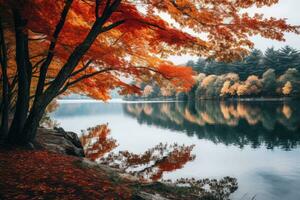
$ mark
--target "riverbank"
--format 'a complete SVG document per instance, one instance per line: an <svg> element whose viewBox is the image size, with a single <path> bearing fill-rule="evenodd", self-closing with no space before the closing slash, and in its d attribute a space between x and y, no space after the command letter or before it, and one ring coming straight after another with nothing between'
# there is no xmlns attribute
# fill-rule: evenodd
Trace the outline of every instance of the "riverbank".
<svg viewBox="0 0 300 200"><path fill-rule="evenodd" d="M76 134L59 129L54 130L41 128L38 132L37 137L37 141L34 145L36 149L32 150L15 148L8 149L0 148L0 199L86 199L143 199L148 200L153 199L227 199L230 193L236 190L237 186L235 180L228 177L221 181L209 180L190 181L191 186L179 186L173 183L149 182L145 182L119 170L95 163L84 157L82 153L83 149ZM211 192L204 191L203 187L211 184Z"/></svg>

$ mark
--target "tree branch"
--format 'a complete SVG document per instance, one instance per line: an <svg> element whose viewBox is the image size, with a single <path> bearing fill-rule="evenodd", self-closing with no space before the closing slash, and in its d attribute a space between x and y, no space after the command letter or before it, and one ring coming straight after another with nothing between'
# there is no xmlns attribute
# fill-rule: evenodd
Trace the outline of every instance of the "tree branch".
<svg viewBox="0 0 300 200"><path fill-rule="evenodd" d="M100 0L96 0L95 5L96 3L95 8L95 17L96 19L99 18L99 12Z"/></svg>
<svg viewBox="0 0 300 200"><path fill-rule="evenodd" d="M104 73L109 71L116 70L112 68L107 68L99 71L98 71L88 74L82 76L77 79L66 84L58 93L58 95L62 94L63 93L70 87L81 81L85 79L90 78L101 73Z"/></svg>
<svg viewBox="0 0 300 200"><path fill-rule="evenodd" d="M101 33L104 32L106 32L124 23L125 21L126 20L121 20L119 21L118 21L114 23L107 26L103 27Z"/></svg>
<svg viewBox="0 0 300 200"><path fill-rule="evenodd" d="M60 88L64 85L66 81L70 76L75 68L82 57L88 50L93 43L95 41L99 34L112 28L116 26L117 25L110 26L106 28L103 31L103 26L107 21L115 10L117 9L121 2L121 0L115 0L110 6L110 1L108 0L106 5L106 9L103 12L102 16L99 18L97 18L90 31L82 43L76 47L72 53L69 57L66 63L62 68L55 79L52 83L47 89L44 95L48 97L46 98L54 98L59 92Z"/></svg>
<svg viewBox="0 0 300 200"><path fill-rule="evenodd" d="M40 60L33 65L32 69L35 69L33 73L36 73L38 68L40 64L46 60L46 58L44 58Z"/></svg>
<svg viewBox="0 0 300 200"><path fill-rule="evenodd" d="M80 69L74 72L70 75L70 77L74 76L80 73L89 67L92 62L92 60L89 60L88 62L84 64L84 66Z"/></svg>
<svg viewBox="0 0 300 200"><path fill-rule="evenodd" d="M67 0L65 5L61 14L61 17L57 25L53 34L52 40L49 47L48 52L48 54L45 61L43 63L41 67L39 80L38 83L36 91L36 97L38 97L43 93L45 82L47 71L48 68L54 56L54 50L56 46L59 35L63 28L69 11L71 7L73 0Z"/></svg>

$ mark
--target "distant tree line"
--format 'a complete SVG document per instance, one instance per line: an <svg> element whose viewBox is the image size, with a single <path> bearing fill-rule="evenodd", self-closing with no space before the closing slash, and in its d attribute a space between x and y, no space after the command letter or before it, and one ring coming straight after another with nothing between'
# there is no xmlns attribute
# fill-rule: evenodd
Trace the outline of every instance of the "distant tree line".
<svg viewBox="0 0 300 200"><path fill-rule="evenodd" d="M263 97L273 98L276 97L300 97L300 52L288 46L277 50L273 48L268 48L264 54L259 50L255 49L246 57L242 60L231 63L220 62L199 58L197 62L190 61L186 64L190 66L198 73L195 77L196 82L190 92L186 93L180 92L181 93L176 92L176 88L172 88L170 85L166 84L161 87L153 84L139 83L138 85L143 89L143 93L141 97L135 96L126 97L131 99L140 98L152 99L155 98L167 98L190 99L206 99L229 98L240 98Z"/></svg>
<svg viewBox="0 0 300 200"><path fill-rule="evenodd" d="M219 75L213 75L215 74L208 75L201 73L196 77L196 84L189 93L178 93L177 98L202 99L231 98L234 97L240 98L261 97L299 97L300 83L300 75L297 69L293 68L289 68L281 75L277 77L274 69L269 69L263 73L261 77L256 75L252 75L248 76L246 80L241 80L238 74L234 73L230 73Z"/></svg>
<svg viewBox="0 0 300 200"><path fill-rule="evenodd" d="M199 58L196 62L192 61L188 61L186 65L193 67L194 71L200 73L204 73L208 75L214 74L215 75L220 75L228 73L235 73L239 75L240 79L244 81L251 75L262 76L264 72L269 69L273 69L276 76L280 76L289 68L294 68L300 71L300 52L297 50L289 46L282 47L284 48L276 50L272 47L267 49L264 53L262 51L255 49L246 57L243 60L230 63L219 62L212 60L208 60L203 58Z"/></svg>

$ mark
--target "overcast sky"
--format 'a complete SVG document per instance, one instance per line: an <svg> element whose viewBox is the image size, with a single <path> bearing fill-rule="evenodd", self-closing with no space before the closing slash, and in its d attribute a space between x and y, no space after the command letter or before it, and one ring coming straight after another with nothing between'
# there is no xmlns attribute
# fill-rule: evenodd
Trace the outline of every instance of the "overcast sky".
<svg viewBox="0 0 300 200"><path fill-rule="evenodd" d="M278 18L287 18L287 22L294 25L300 25L300 0L280 0L279 3L271 7L266 7L258 9L259 8L253 8L249 9L249 13L263 13L266 17L270 17L272 16ZM253 37L253 40L255 44L255 47L264 51L266 48L270 47L281 48L282 46L289 45L300 50L300 37L299 35L291 34L286 34L286 42L281 42L260 38L262 37ZM179 57L177 56L173 56L169 58L172 61L176 64L185 64L188 60L195 59L197 59L190 56L183 56Z"/></svg>

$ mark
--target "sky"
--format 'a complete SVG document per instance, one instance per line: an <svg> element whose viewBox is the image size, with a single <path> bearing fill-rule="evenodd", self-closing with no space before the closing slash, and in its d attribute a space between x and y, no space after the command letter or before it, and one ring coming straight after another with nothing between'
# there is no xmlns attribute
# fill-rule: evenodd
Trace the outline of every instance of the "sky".
<svg viewBox="0 0 300 200"><path fill-rule="evenodd" d="M300 25L300 0L280 0L278 4L271 6L273 7L253 8L249 9L249 14L256 13L263 13L265 17L287 18L287 22L294 25ZM286 34L285 39L287 40L284 42L280 42L262 38L257 36L253 37L252 40L255 44L255 48L259 49L263 51L269 47L273 47L277 49L282 47L288 45L300 50L300 35L292 34ZM172 56L168 59L177 64L185 64L189 60L195 60L198 58L187 55L183 56Z"/></svg>

